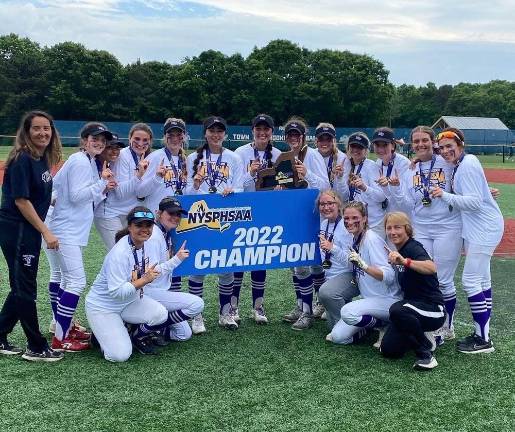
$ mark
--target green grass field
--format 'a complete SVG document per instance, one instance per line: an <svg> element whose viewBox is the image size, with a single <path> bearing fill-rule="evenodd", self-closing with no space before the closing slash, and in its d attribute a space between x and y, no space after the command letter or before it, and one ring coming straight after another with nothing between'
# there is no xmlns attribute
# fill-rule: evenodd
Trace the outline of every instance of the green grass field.
<svg viewBox="0 0 515 432"><path fill-rule="evenodd" d="M323 341L327 331L324 322L317 322L313 329L299 334L280 321L281 315L292 308L294 297L289 270L270 271L267 283L266 307L270 325L257 327L250 319L244 318L241 328L232 333L217 327L218 301L214 277L206 278L206 313L208 333L184 343L177 343L163 349L157 357L134 356L124 365L105 362L98 351L75 354L68 353L63 361L53 364L33 364L17 358L0 356L0 431L234 431L422 431L515 431L515 339L513 282L515 259L492 258L494 312L490 329L496 350L493 354L469 356L457 352L452 341L437 350L439 367L429 374L412 371L413 355L397 361L384 360L371 345L375 340L375 333L356 346L334 346ZM88 285L94 280L106 253L95 230L84 253ZM47 290L48 270L46 259L41 256L38 304L41 328L46 329L51 318ZM456 330L459 337L469 334L472 329L470 314L460 284L461 266L457 273L458 307ZM499 202L505 217L515 217L515 185L493 184L503 192ZM0 303L4 301L8 288L8 274L4 259L0 259ZM250 282L245 279L242 295L241 314L246 317L250 310ZM10 339L24 347L24 336L18 325ZM77 316L85 323L84 308L81 300Z"/></svg>

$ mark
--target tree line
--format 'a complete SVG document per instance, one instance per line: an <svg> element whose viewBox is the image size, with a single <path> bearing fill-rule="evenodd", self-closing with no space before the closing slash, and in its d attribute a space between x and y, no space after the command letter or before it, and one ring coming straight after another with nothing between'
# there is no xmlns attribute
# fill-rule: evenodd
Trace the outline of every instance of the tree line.
<svg viewBox="0 0 515 432"><path fill-rule="evenodd" d="M11 33L0 37L0 134L13 133L22 114L27 110L38 108L48 111L59 120L84 120L161 122L171 115L180 117L189 123L199 123L210 114L223 115L231 124L249 124L252 117L261 111L272 115L278 124L282 124L293 114L301 115L311 126L323 120L342 127L371 127L382 125L397 127L412 127L418 124L432 124L441 114L498 117L510 127L515 129L515 82L495 81L483 84L436 85L432 83L419 87L411 85L394 86L388 79L389 73L381 62L367 55L325 49L309 50L286 40L273 40L262 48L255 47L246 58L239 54L227 55L215 50L204 51L200 55L184 59L180 64L152 61L122 65L114 55L102 50L90 50L78 43L66 42L47 47Z"/></svg>

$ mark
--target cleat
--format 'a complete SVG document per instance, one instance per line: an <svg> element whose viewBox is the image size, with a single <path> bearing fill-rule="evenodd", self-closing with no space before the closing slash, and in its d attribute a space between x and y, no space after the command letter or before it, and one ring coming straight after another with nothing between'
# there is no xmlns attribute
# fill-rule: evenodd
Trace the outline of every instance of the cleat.
<svg viewBox="0 0 515 432"><path fill-rule="evenodd" d="M170 341L165 338L161 333L156 333L152 335L151 334L150 339L151 343L155 346L160 347L164 347L169 345Z"/></svg>
<svg viewBox="0 0 515 432"><path fill-rule="evenodd" d="M219 325L229 330L235 330L238 328L238 324L236 322L230 314L224 314L219 316Z"/></svg>
<svg viewBox="0 0 515 432"><path fill-rule="evenodd" d="M200 314L192 318L191 324L192 332L193 334L198 335L202 334L206 332L206 328L204 324L204 320L202 314Z"/></svg>
<svg viewBox="0 0 515 432"><path fill-rule="evenodd" d="M5 341L0 343L0 354L7 355L18 355L23 353L23 350L20 348L10 344L10 343L5 340Z"/></svg>
<svg viewBox="0 0 515 432"><path fill-rule="evenodd" d="M486 341L478 335L473 335L459 341L457 345L457 350L462 353L470 354L483 353L490 353L495 350L491 341Z"/></svg>
<svg viewBox="0 0 515 432"><path fill-rule="evenodd" d="M87 332L88 331L86 327L82 326L78 320L74 320L72 323L72 328L76 328L78 330L83 332Z"/></svg>
<svg viewBox="0 0 515 432"><path fill-rule="evenodd" d="M156 355L158 354L150 339L150 337L146 337L144 338L133 338L132 340L132 344L135 349L140 353L144 355Z"/></svg>
<svg viewBox="0 0 515 432"><path fill-rule="evenodd" d="M241 321L241 319L239 313L239 308L231 306L229 313L232 317L235 322L239 325Z"/></svg>
<svg viewBox="0 0 515 432"><path fill-rule="evenodd" d="M313 317L316 319L322 319L322 316L325 311L325 307L321 304L322 303L316 302L313 307Z"/></svg>
<svg viewBox="0 0 515 432"><path fill-rule="evenodd" d="M75 340L75 339L66 338L61 341L54 336L52 340L51 346L52 350L60 352L77 352L87 350L91 348L88 342L84 341Z"/></svg>
<svg viewBox="0 0 515 432"><path fill-rule="evenodd" d="M378 332L379 332L377 341L373 344L373 347L377 349L380 349L381 343L383 338L386 331L386 328L384 327L379 327L381 328L377 328Z"/></svg>
<svg viewBox="0 0 515 432"><path fill-rule="evenodd" d="M298 305L293 309L293 310L283 316L282 320L285 322L294 323L299 319L302 314L302 311Z"/></svg>
<svg viewBox="0 0 515 432"><path fill-rule="evenodd" d="M22 358L28 361L32 361L37 362L37 361L46 362L55 362L63 359L65 353L54 350L50 348L46 348L40 353L31 351L28 348L22 356Z"/></svg>
<svg viewBox="0 0 515 432"><path fill-rule="evenodd" d="M300 331L308 329L312 327L314 320L313 315L307 312L302 312L298 320L292 325L292 329Z"/></svg>
<svg viewBox="0 0 515 432"><path fill-rule="evenodd" d="M263 306L254 309L252 309L251 315L254 320L257 324L267 324L268 322Z"/></svg>
<svg viewBox="0 0 515 432"><path fill-rule="evenodd" d="M67 338L76 340L81 341L89 341L91 338L91 333L89 332L80 330L81 326L77 326L73 324L68 333Z"/></svg>
<svg viewBox="0 0 515 432"><path fill-rule="evenodd" d="M426 371L431 370L438 366L438 363L433 355L432 357L421 359L417 359L413 365L413 368L417 370L421 370Z"/></svg>

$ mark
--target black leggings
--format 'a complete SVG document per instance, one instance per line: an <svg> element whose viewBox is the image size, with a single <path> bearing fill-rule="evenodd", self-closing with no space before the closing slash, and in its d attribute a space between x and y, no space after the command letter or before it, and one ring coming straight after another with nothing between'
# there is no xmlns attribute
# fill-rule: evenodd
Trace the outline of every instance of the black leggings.
<svg viewBox="0 0 515 432"><path fill-rule="evenodd" d="M26 222L12 221L0 217L0 245L8 266L9 272L10 291L0 312L0 341L4 341L17 323L19 321L26 336L29 350L40 352L48 346L46 339L42 335L39 328L36 304L37 292L37 275L41 245L41 234Z"/></svg>
<svg viewBox="0 0 515 432"><path fill-rule="evenodd" d="M444 324L445 318L445 313L442 305L418 301L405 300L394 303L389 309L391 325L387 329L381 344L381 352L385 357L394 358L401 358L408 350L414 350L417 358L429 358L431 354L432 342L425 336L424 332L437 330Z"/></svg>

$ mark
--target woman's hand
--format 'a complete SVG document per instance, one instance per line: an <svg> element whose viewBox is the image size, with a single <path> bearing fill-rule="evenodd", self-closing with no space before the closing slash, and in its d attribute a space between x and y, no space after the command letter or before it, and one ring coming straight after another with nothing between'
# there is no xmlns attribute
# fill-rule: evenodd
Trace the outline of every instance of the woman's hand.
<svg viewBox="0 0 515 432"><path fill-rule="evenodd" d="M155 269L157 263L154 263L154 264L148 267L146 271L142 276L141 278L144 282L144 284L146 284L150 283L156 279L158 276L159 278L160 273L159 271Z"/></svg>
<svg viewBox="0 0 515 432"><path fill-rule="evenodd" d="M188 249L186 249L186 241L184 241L180 248L177 252L175 256L182 262L183 261L187 258L189 257L190 253Z"/></svg>
<svg viewBox="0 0 515 432"><path fill-rule="evenodd" d="M222 197L223 195L224 197L229 195L233 193L233 188L225 188L221 193Z"/></svg>
<svg viewBox="0 0 515 432"><path fill-rule="evenodd" d="M44 240L47 245L47 248L50 249L58 250L59 248L59 243L58 239L51 231L47 230L42 235Z"/></svg>
<svg viewBox="0 0 515 432"><path fill-rule="evenodd" d="M406 261L406 259L397 251L390 251L388 255L388 260L390 264L399 265L404 265Z"/></svg>
<svg viewBox="0 0 515 432"><path fill-rule="evenodd" d="M325 238L324 234L320 234L319 236L320 240L320 247L323 251L328 252L332 250L334 245L333 244L333 243Z"/></svg>

